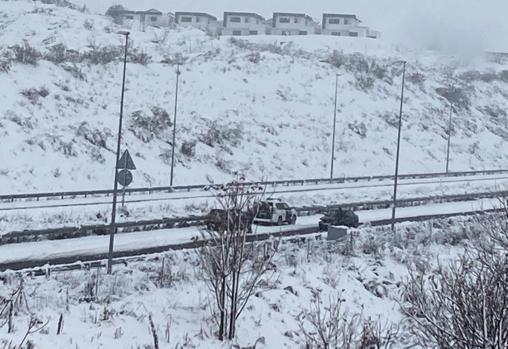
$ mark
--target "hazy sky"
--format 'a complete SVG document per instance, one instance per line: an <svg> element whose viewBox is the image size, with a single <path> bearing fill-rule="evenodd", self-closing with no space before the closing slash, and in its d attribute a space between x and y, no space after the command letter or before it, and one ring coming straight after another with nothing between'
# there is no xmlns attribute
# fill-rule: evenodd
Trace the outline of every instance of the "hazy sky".
<svg viewBox="0 0 508 349"><path fill-rule="evenodd" d="M221 18L223 11L243 11L256 12L268 18L273 11L304 12L319 19L323 12L353 13L358 15L365 25L381 31L385 40L421 48L432 48L454 52L468 52L481 50L504 51L508 52L508 0L311 0L162 0L74 0L77 2L86 3L92 10L104 12L110 4L120 3L132 9L147 9L153 7L165 11L187 10L208 12Z"/></svg>

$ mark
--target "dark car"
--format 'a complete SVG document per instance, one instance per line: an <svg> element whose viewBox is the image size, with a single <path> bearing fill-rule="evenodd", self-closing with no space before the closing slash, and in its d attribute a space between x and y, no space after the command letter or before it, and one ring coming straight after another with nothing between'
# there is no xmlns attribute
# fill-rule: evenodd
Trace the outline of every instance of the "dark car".
<svg viewBox="0 0 508 349"><path fill-rule="evenodd" d="M345 226L355 228L359 227L359 217L351 210L347 210L339 208L328 211L320 220L319 223L319 231L326 231L330 225L333 226Z"/></svg>
<svg viewBox="0 0 508 349"><path fill-rule="evenodd" d="M222 231L228 228L227 227L228 211L221 209L212 209L207 216L206 221L206 226L208 230L215 231ZM247 233L250 234L252 233L252 225L254 218L255 214L247 212L242 212L241 218L242 226L247 227ZM232 222L239 222L234 216L236 214L232 211L228 212L232 218Z"/></svg>

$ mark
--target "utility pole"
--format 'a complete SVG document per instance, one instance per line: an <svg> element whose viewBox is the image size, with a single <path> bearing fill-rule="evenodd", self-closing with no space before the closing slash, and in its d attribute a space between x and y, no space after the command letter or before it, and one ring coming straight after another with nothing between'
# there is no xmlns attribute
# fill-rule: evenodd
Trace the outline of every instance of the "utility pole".
<svg viewBox="0 0 508 349"><path fill-rule="evenodd" d="M172 141L172 148L171 165L170 186L173 186L174 172L174 162L175 153L176 131L177 111L178 105L178 101L179 81L179 77L181 73L180 70L180 64L177 64L176 79L175 97L174 110L173 134Z"/></svg>
<svg viewBox="0 0 508 349"><path fill-rule="evenodd" d="M114 237L116 233L116 208L117 202L118 180L118 164L120 155L121 141L122 132L123 110L124 104L125 86L126 74L127 56L128 46L129 32L123 31L118 33L125 36L125 45L124 60L123 69L122 86L121 95L120 112L118 133L117 140L117 146L115 166L114 177L113 202L112 207L112 212L110 226L110 236L108 258L107 271L108 275L112 273L113 250L114 248Z"/></svg>
<svg viewBox="0 0 508 349"><path fill-rule="evenodd" d="M335 150L336 128L337 111L338 89L338 82L339 74L336 74L335 89L335 93L334 112L333 127L332 144L331 163L330 178L330 182L332 182L334 177L334 164Z"/></svg>
<svg viewBox="0 0 508 349"><path fill-rule="evenodd" d="M397 145L396 160L394 182L394 192L393 197L392 212L391 231L395 233L395 221L397 198L397 189L398 183L399 163L400 153L401 131L402 123L403 107L404 99L405 79L406 67L407 61L401 61L396 63L402 63L403 67L402 84L401 93L400 110L399 114L398 135Z"/></svg>
<svg viewBox="0 0 508 349"><path fill-rule="evenodd" d="M453 105L454 104L450 103L450 111L449 116L448 133L447 148L446 163L446 173L449 173L450 150L451 142L452 123L453 109Z"/></svg>

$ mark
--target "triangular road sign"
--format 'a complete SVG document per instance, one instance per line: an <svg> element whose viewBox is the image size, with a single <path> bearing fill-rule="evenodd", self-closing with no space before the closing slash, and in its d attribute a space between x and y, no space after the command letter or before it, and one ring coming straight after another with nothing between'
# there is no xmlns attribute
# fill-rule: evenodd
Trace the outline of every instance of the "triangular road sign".
<svg viewBox="0 0 508 349"><path fill-rule="evenodd" d="M136 170L136 167L132 159L128 150L126 150L123 154L118 162L117 167L117 169L123 169L132 170Z"/></svg>

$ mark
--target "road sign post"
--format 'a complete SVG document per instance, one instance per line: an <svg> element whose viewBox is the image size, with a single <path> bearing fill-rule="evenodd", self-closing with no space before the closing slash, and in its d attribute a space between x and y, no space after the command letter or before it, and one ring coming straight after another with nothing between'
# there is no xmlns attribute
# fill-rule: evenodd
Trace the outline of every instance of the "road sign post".
<svg viewBox="0 0 508 349"><path fill-rule="evenodd" d="M126 206L125 205L125 191L126 187L132 183L133 177L132 173L128 170L135 170L136 167L128 150L126 150L123 154L118 163L118 169L123 169L118 172L118 182L122 187L122 207Z"/></svg>

